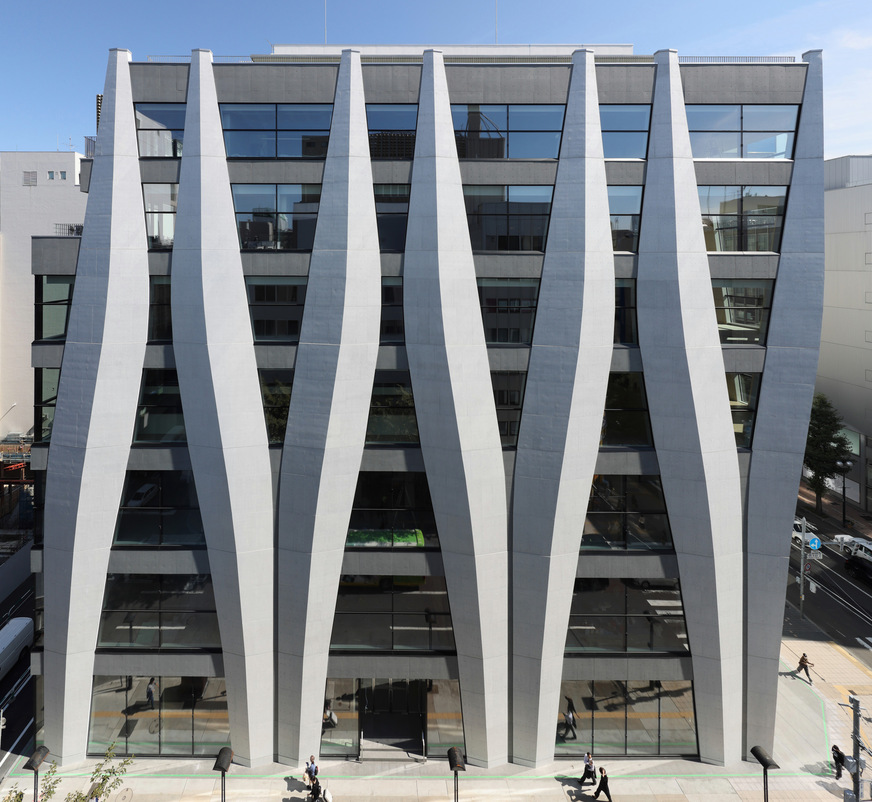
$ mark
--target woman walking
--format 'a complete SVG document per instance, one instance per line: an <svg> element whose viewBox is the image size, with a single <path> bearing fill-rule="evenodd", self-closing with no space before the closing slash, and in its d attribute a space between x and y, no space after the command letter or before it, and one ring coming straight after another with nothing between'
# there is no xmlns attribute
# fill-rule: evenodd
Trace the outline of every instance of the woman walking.
<svg viewBox="0 0 872 802"><path fill-rule="evenodd" d="M612 802L609 789L608 778L606 771L604 767L600 767L599 771L600 773L600 779L599 784L594 794L594 799L598 799L600 794L603 793L608 802Z"/></svg>

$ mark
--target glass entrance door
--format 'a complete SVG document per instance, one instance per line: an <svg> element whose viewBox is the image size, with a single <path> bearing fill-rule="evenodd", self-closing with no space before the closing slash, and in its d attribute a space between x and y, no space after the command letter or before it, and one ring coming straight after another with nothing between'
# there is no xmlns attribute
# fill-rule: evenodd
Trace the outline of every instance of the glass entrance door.
<svg viewBox="0 0 872 802"><path fill-rule="evenodd" d="M426 755L426 680L413 680L402 678L374 678L359 680L359 711L361 755L362 759L401 759L408 755Z"/></svg>

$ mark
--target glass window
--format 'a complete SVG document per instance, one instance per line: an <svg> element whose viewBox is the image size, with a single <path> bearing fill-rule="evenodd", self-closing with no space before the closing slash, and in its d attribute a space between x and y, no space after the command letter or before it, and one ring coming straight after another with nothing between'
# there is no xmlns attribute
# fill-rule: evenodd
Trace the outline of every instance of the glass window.
<svg viewBox="0 0 872 802"><path fill-rule="evenodd" d="M341 575L330 647L331 651L357 651L368 652L403 651L455 653L456 649L444 577L435 576Z"/></svg>
<svg viewBox="0 0 872 802"><path fill-rule="evenodd" d="M712 186L700 185L698 191L707 251L779 251L787 193L787 186Z"/></svg>
<svg viewBox="0 0 872 802"><path fill-rule="evenodd" d="M170 300L171 286L170 276L149 276L150 296L148 332L148 342L172 342L172 320Z"/></svg>
<svg viewBox="0 0 872 802"><path fill-rule="evenodd" d="M333 104L277 104L277 129L316 130L322 129L329 131L332 121Z"/></svg>
<svg viewBox="0 0 872 802"><path fill-rule="evenodd" d="M491 371L491 376L502 446L516 446L518 436L526 379L526 372L499 371Z"/></svg>
<svg viewBox="0 0 872 802"><path fill-rule="evenodd" d="M483 251L544 251L553 193L553 186L536 186L516 185L508 186L464 185L464 191L472 250Z"/></svg>
<svg viewBox="0 0 872 802"><path fill-rule="evenodd" d="M136 103L134 107L140 157L169 157L178 158L182 156L186 110L186 105L177 103Z"/></svg>
<svg viewBox="0 0 872 802"><path fill-rule="evenodd" d="M259 369L259 375L269 444L282 444L284 440L293 382L294 369Z"/></svg>
<svg viewBox="0 0 872 802"><path fill-rule="evenodd" d="M232 189L241 250L285 250L308 251L313 247L321 187L317 184L233 184Z"/></svg>
<svg viewBox="0 0 872 802"><path fill-rule="evenodd" d="M653 444L642 373L631 373L610 373L606 396L604 418L601 436L601 446L651 447Z"/></svg>
<svg viewBox="0 0 872 802"><path fill-rule="evenodd" d="M359 697L359 680L328 677L326 682L324 714L319 754L323 757L334 756L358 758L360 746L360 737L357 701Z"/></svg>
<svg viewBox="0 0 872 802"><path fill-rule="evenodd" d="M54 368L36 368L34 372L35 380L34 405L34 442L48 442L51 437L57 399L60 369Z"/></svg>
<svg viewBox="0 0 872 802"><path fill-rule="evenodd" d="M380 249L383 252L403 252L405 248L405 241L407 224L409 199L411 186L407 184L375 184L374 189Z"/></svg>
<svg viewBox="0 0 872 802"><path fill-rule="evenodd" d="M380 343L385 344L404 343L403 294L403 285L401 277L382 277L382 300L380 330Z"/></svg>
<svg viewBox="0 0 872 802"><path fill-rule="evenodd" d="M757 373L734 373L726 372L726 379L729 398L737 447L750 448L752 440L761 375Z"/></svg>
<svg viewBox="0 0 872 802"><path fill-rule="evenodd" d="M93 683L87 753L91 756L102 756L113 746L118 756L137 755L212 756L230 743L227 691L224 679L220 677L110 676L96 675Z"/></svg>
<svg viewBox="0 0 872 802"><path fill-rule="evenodd" d="M712 279L712 285L720 339L723 344L765 344L772 293L773 281L769 280L734 279Z"/></svg>
<svg viewBox="0 0 872 802"><path fill-rule="evenodd" d="M541 105L468 105L456 104L451 107L459 158L512 158L519 159L558 158L565 106L561 104Z"/></svg>
<svg viewBox="0 0 872 802"><path fill-rule="evenodd" d="M421 472L361 472L358 479L346 544L346 548L409 548L438 547L439 543L431 499L425 473Z"/></svg>
<svg viewBox="0 0 872 802"><path fill-rule="evenodd" d="M186 441L186 436L177 374L175 370L144 369L143 378L134 434L134 443L177 443Z"/></svg>
<svg viewBox="0 0 872 802"><path fill-rule="evenodd" d="M143 547L176 547L195 548L205 546L203 527L192 471L128 471L126 477L112 546Z"/></svg>
<svg viewBox="0 0 872 802"><path fill-rule="evenodd" d="M599 107L603 143L604 157L623 159L635 158L646 159L648 136L651 105L604 104Z"/></svg>
<svg viewBox="0 0 872 802"><path fill-rule="evenodd" d="M491 344L531 344L539 287L539 279L503 278L479 278L477 281L486 343Z"/></svg>
<svg viewBox="0 0 872 802"><path fill-rule="evenodd" d="M219 106L223 129L276 130L276 104L220 104Z"/></svg>
<svg viewBox="0 0 872 802"><path fill-rule="evenodd" d="M614 343L628 345L638 344L636 317L636 283L634 279L619 279L615 280L615 322Z"/></svg>
<svg viewBox="0 0 872 802"><path fill-rule="evenodd" d="M799 106L793 105L720 105L686 105L686 111L692 149L695 158L792 158L795 133Z"/></svg>
<svg viewBox="0 0 872 802"><path fill-rule="evenodd" d="M404 160L414 158L416 123L417 125L417 104L367 104L366 109L369 133L370 153L372 158L378 158Z"/></svg>
<svg viewBox="0 0 872 802"><path fill-rule="evenodd" d="M35 292L35 340L64 340L66 336L75 278L74 276L59 276L44 275L36 277Z"/></svg>
<svg viewBox="0 0 872 802"><path fill-rule="evenodd" d="M376 370L366 437L366 445L402 445L415 444L419 442L410 375L408 371Z"/></svg>
<svg viewBox="0 0 872 802"><path fill-rule="evenodd" d="M332 104L220 104L227 158L311 158L322 159L326 156L332 117Z"/></svg>
<svg viewBox="0 0 872 802"><path fill-rule="evenodd" d="M671 533L661 484L658 476L644 475L597 475L592 485L587 515L582 535L581 549L628 549L667 550L672 548Z"/></svg>
<svg viewBox="0 0 872 802"><path fill-rule="evenodd" d="M299 338L306 294L307 277L257 277L247 276L245 280L248 296L254 342L298 342Z"/></svg>
<svg viewBox="0 0 872 802"><path fill-rule="evenodd" d="M612 231L613 247L615 251L637 252L642 204L642 186L620 185L610 185L607 189Z"/></svg>
<svg viewBox="0 0 872 802"><path fill-rule="evenodd" d="M153 249L172 249L174 237L175 216L177 208L178 190L178 184L143 184L143 194L146 217L146 226L148 241L148 248Z"/></svg>

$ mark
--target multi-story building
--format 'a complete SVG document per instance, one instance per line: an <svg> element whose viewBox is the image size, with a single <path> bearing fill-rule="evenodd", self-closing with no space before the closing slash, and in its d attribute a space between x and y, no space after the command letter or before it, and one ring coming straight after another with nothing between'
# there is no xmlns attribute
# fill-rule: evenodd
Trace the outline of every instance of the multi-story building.
<svg viewBox="0 0 872 802"><path fill-rule="evenodd" d="M459 743L472 763L540 765L560 755L685 755L728 764L773 739L778 657L792 523L818 352L823 276L822 57L684 58L667 49L645 57L626 47L278 47L248 63L226 63L199 49L187 60L135 62L126 50L111 51L79 259L38 265L36 273L76 276L63 352L36 347L38 401L59 378L57 402L34 463L45 472L44 541L35 561L44 590L44 646L33 658L39 678L39 737L62 762L116 745L120 754L208 755L229 742L242 763L298 762L312 753L368 757L390 747L436 756Z"/></svg>
<svg viewBox="0 0 872 802"><path fill-rule="evenodd" d="M58 293L63 295L65 289L52 280L37 284L35 299L31 261L32 237L74 237L80 234L88 197L80 191L81 153L59 151L55 152L0 152L0 439L12 432L27 434L33 426L33 380L30 349L31 340L51 340L61 335L66 322L52 314L57 309ZM35 300L42 314L37 316L38 328L34 333L33 309Z"/></svg>
<svg viewBox="0 0 872 802"><path fill-rule="evenodd" d="M870 322L872 291L868 273L872 258L872 155L835 158L825 161L825 251L826 273L820 359L816 388L827 395L844 418L845 433L852 445L852 469L844 476L846 496L866 512L872 510L872 452L869 447L872 434L872 334ZM838 476L833 482L841 493L842 479Z"/></svg>

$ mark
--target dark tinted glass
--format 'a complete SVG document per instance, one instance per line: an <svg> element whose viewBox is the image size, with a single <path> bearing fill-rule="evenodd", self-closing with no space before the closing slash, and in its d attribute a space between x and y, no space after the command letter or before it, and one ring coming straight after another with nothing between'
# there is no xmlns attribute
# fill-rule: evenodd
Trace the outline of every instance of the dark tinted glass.
<svg viewBox="0 0 872 802"><path fill-rule="evenodd" d="M224 136L226 153L227 158L274 158L276 154L276 134L275 130L255 131L237 131L226 131Z"/></svg>
<svg viewBox="0 0 872 802"><path fill-rule="evenodd" d="M232 184L232 193L236 213L257 212L276 212L276 184Z"/></svg>
<svg viewBox="0 0 872 802"><path fill-rule="evenodd" d="M416 130L417 112L417 104L367 104L366 108L369 131L402 130L408 130L412 131Z"/></svg>
<svg viewBox="0 0 872 802"><path fill-rule="evenodd" d="M565 105L550 104L552 105L509 105L508 110L508 122L510 131L562 131Z"/></svg>
<svg viewBox="0 0 872 802"><path fill-rule="evenodd" d="M276 129L276 108L274 104L220 104L220 111L223 129Z"/></svg>
<svg viewBox="0 0 872 802"><path fill-rule="evenodd" d="M651 107L647 105L606 104L599 107L601 127L602 131L648 131Z"/></svg>
<svg viewBox="0 0 872 802"><path fill-rule="evenodd" d="M465 105L453 104L451 110L453 123L455 131L476 132L505 132L508 128L508 107L504 105Z"/></svg>
<svg viewBox="0 0 872 802"><path fill-rule="evenodd" d="M332 104L277 104L277 129L293 129L304 130L323 129L329 131L332 118Z"/></svg>
<svg viewBox="0 0 872 802"><path fill-rule="evenodd" d="M612 132L604 131L602 135L603 139L604 158L622 158L627 159L636 158L644 159L646 157L648 132Z"/></svg>

